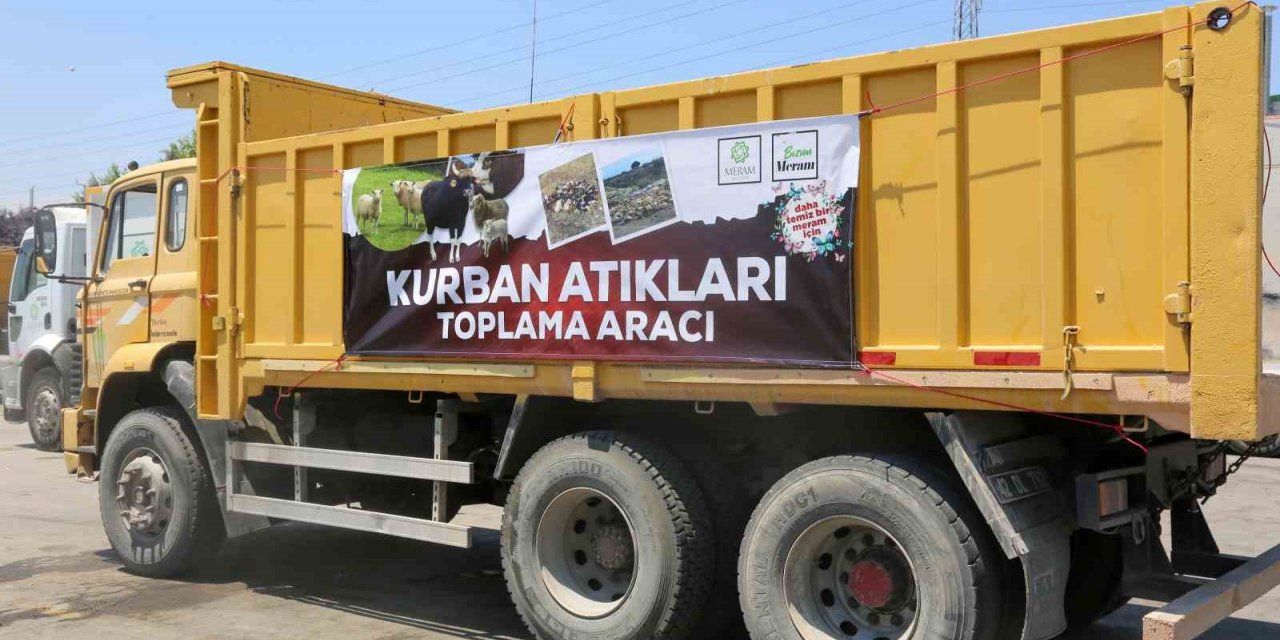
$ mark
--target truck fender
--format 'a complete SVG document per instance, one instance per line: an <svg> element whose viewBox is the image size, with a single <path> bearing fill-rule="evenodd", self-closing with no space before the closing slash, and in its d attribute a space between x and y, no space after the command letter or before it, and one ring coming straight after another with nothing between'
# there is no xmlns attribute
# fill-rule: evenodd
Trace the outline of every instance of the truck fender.
<svg viewBox="0 0 1280 640"><path fill-rule="evenodd" d="M69 350L64 348L66 341L64 337L50 333L42 336L32 343L22 358L22 363L19 387L19 401L24 403L30 379L40 369L50 362L54 365L64 382L68 379L71 365Z"/></svg>
<svg viewBox="0 0 1280 640"><path fill-rule="evenodd" d="M1061 443L1053 436L1032 434L1018 415L1000 412L966 411L928 414L929 422L977 506L989 523L1006 556L1021 561L1026 592L1026 613L1021 639L1038 640L1054 637L1066 630L1065 597L1071 557L1070 544L1072 525L1061 487L1056 487L1051 469L1059 465L1065 454Z"/></svg>
<svg viewBox="0 0 1280 640"><path fill-rule="evenodd" d="M512 479L526 460L545 443L573 431L576 421L569 416L579 404L571 399L546 396L535 396L520 393L515 399L494 472L494 478L498 480Z"/></svg>
<svg viewBox="0 0 1280 640"><path fill-rule="evenodd" d="M261 516L228 512L226 508L227 478L227 448L230 434L235 425L232 421L200 419L195 413L195 371L192 362L180 359L173 359L164 363L161 376L168 391L188 415L196 431L209 465L227 536L234 537L270 526L269 520Z"/></svg>

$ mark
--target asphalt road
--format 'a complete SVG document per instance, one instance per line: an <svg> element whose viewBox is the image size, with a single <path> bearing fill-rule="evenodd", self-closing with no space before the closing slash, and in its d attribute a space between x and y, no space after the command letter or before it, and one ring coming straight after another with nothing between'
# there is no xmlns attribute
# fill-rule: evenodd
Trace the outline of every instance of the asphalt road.
<svg viewBox="0 0 1280 640"><path fill-rule="evenodd" d="M95 485L80 483L64 473L61 456L33 449L24 425L0 423L0 606L0 638L146 638L186 640L253 637L263 639L367 639L528 638L510 604L500 573L496 532L484 533L473 550L458 550L380 536L301 525L280 526L229 542L213 568L187 580L149 580L122 572L100 529ZM1249 462L1224 492L1205 507L1226 552L1254 555L1280 542L1280 459ZM1202 637L1218 640L1280 637L1280 594L1277 590ZM1153 605L1131 604L1074 638L1078 640L1131 640L1140 638L1140 619ZM474 522L496 525L496 510L484 509L463 513Z"/></svg>

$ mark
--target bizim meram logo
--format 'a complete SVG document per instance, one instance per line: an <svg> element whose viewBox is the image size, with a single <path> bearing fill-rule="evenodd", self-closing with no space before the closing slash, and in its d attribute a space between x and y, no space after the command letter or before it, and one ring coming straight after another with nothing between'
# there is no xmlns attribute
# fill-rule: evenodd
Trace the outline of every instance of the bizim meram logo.
<svg viewBox="0 0 1280 640"><path fill-rule="evenodd" d="M744 136L740 137L719 139L718 184L726 185L761 182L762 166L760 160L761 140L760 136Z"/></svg>
<svg viewBox="0 0 1280 640"><path fill-rule="evenodd" d="M772 181L799 180L809 180L818 178L818 132L814 130L773 134Z"/></svg>

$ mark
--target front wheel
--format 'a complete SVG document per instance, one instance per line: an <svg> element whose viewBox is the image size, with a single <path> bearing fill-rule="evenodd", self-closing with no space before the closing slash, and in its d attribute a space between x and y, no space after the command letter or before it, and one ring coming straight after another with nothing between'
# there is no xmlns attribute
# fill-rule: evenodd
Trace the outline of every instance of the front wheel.
<svg viewBox="0 0 1280 640"><path fill-rule="evenodd" d="M999 552L978 513L955 487L912 458L843 456L819 460L800 467L775 484L757 507L746 530L739 562L739 593L748 629L755 640L902 640L906 639L985 640L999 633L1002 596Z"/></svg>
<svg viewBox="0 0 1280 640"><path fill-rule="evenodd" d="M106 534L117 555L129 571L149 577L167 577L191 568L216 550L224 534L212 478L206 461L195 445L194 431L181 409L162 407L136 410L123 417L113 430L104 449L99 486L100 511Z"/></svg>
<svg viewBox="0 0 1280 640"><path fill-rule="evenodd" d="M29 386L25 404L27 421L34 444L40 449L46 451L62 451L62 435L60 413L64 403L64 394L62 381L56 369L52 367L45 367L36 372Z"/></svg>

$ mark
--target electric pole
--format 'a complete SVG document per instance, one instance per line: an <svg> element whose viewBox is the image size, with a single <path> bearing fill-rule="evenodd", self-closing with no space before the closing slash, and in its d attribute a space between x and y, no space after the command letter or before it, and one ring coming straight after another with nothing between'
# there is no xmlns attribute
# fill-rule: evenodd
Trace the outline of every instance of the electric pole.
<svg viewBox="0 0 1280 640"><path fill-rule="evenodd" d="M982 7L982 0L955 0L953 35L956 40L975 38L979 36L978 15Z"/></svg>
<svg viewBox="0 0 1280 640"><path fill-rule="evenodd" d="M530 70L529 102L532 103L534 99L534 85L536 57L537 23L537 0L533 0L533 14L531 44Z"/></svg>

